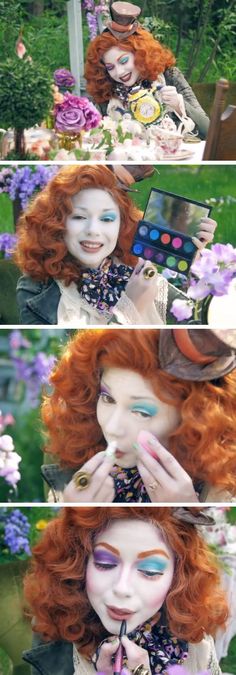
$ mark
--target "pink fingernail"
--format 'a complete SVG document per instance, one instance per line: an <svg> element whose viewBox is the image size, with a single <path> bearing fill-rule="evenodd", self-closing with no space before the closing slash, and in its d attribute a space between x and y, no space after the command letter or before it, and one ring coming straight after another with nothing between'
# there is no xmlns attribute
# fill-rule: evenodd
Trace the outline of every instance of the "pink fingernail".
<svg viewBox="0 0 236 675"><path fill-rule="evenodd" d="M156 451L157 441L154 436L147 431L142 431L140 432L139 432L137 440L140 445L155 459L159 459Z"/></svg>

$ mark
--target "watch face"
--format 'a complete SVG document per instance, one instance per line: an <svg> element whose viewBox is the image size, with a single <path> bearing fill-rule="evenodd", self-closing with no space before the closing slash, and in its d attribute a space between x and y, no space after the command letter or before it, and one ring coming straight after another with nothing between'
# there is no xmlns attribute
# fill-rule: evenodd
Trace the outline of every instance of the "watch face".
<svg viewBox="0 0 236 675"><path fill-rule="evenodd" d="M149 118L147 117L152 117L154 113L154 107L152 103L147 101L140 105L140 111L143 116Z"/></svg>
<svg viewBox="0 0 236 675"><path fill-rule="evenodd" d="M131 110L133 114L135 119L136 119L143 124L150 124L155 122L161 119L162 115L162 107L159 102L155 100L151 94L147 94L143 96L138 100L131 102Z"/></svg>

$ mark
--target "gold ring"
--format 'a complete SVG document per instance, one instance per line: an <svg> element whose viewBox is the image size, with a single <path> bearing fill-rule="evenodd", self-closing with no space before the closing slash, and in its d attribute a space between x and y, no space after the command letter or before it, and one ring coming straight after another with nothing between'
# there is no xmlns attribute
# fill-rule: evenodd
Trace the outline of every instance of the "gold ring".
<svg viewBox="0 0 236 675"><path fill-rule="evenodd" d="M146 668L143 664L141 664L136 667L136 668L131 671L133 675L150 675L150 670Z"/></svg>
<svg viewBox="0 0 236 675"><path fill-rule="evenodd" d="M158 482L154 482L151 484L149 484L149 488L150 490L154 490L156 489L158 484L156 483Z"/></svg>
<svg viewBox="0 0 236 675"><path fill-rule="evenodd" d="M146 280L148 280L155 276L156 272L154 268L155 267L146 267L145 269L144 267L143 275Z"/></svg>
<svg viewBox="0 0 236 675"><path fill-rule="evenodd" d="M87 488L90 482L91 478L91 474L87 473L89 472L81 471L77 471L73 476L73 480L75 485L78 490L82 490Z"/></svg>

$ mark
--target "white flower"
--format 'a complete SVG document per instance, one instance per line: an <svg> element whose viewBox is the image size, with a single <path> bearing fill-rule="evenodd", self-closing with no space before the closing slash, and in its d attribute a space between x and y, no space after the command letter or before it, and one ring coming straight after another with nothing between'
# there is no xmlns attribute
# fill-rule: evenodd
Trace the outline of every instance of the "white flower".
<svg viewBox="0 0 236 675"><path fill-rule="evenodd" d="M14 446L12 437L9 435L6 434L0 437L0 450L2 450L6 452L11 452L14 450Z"/></svg>

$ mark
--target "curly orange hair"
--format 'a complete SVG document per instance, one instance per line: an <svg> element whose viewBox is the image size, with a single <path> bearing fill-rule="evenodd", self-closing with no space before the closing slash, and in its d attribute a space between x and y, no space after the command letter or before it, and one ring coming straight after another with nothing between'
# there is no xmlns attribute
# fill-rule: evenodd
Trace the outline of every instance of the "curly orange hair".
<svg viewBox="0 0 236 675"><path fill-rule="evenodd" d="M104 368L111 367L130 369L139 373L149 381L155 393L161 400L177 407L181 414L181 421L177 429L169 437L169 449L192 478L235 493L236 453L235 430L236 396L236 370L222 379L219 386L211 382L199 382L183 381L161 370L158 355L158 344L160 331L155 329L107 329L103 330L95 329L78 332L67 346L64 354L55 369L51 377L54 390L51 396L45 399L42 411L43 420L48 428L50 440L49 451L57 455L62 464L77 469L98 451L103 450L106 444L96 416L96 408L99 390L101 372Z"/></svg>
<svg viewBox="0 0 236 675"><path fill-rule="evenodd" d="M169 507L143 507L139 506L125 507L89 507L67 507L61 510L59 517L51 521L44 532L42 539L34 548L32 567L25 580L25 596L30 605L34 619L33 629L42 634L45 640L63 639L77 643L81 654L90 657L99 643L107 634L90 604L85 591L85 575L88 558L92 551L95 536L109 525L112 521L128 519L138 519L148 521L160 528L165 538L175 555L176 559L175 571L172 584L165 601L164 607L168 626L174 636L193 642L199 642L205 633L214 635L219 626L223 626L228 615L227 605L220 587L219 573L216 558L193 525L175 518L175 511ZM192 508L193 513L199 509Z"/></svg>
<svg viewBox="0 0 236 675"><path fill-rule="evenodd" d="M145 29L139 27L136 32L124 40L115 38L109 31L103 33L95 38L89 45L86 57L85 70L85 77L87 81L87 90L97 104L109 101L112 96L114 82L108 74L102 59L105 52L114 47L119 47L121 50L133 52L135 57L135 65L143 79L154 81L160 73L162 73L169 67L174 65L176 60L174 56L170 50L163 46Z"/></svg>
<svg viewBox="0 0 236 675"><path fill-rule="evenodd" d="M81 269L78 261L69 254L64 239L66 218L72 211L71 197L83 189L94 188L103 189L110 193L120 210L121 223L118 241L113 255L119 258L126 264L132 264L136 260L129 252L137 223L142 215L126 192L118 186L117 180L114 174L108 167L99 165L95 166L86 165L82 166L71 165L61 168L21 216L19 220L19 239L15 259L21 270L35 280L46 280L50 277L64 280L67 285L73 281L78 281Z"/></svg>

